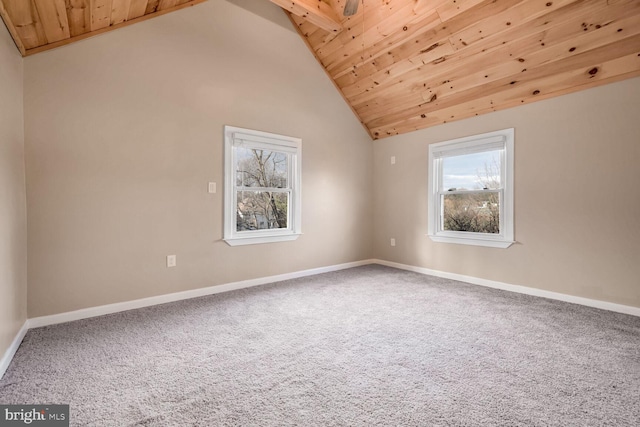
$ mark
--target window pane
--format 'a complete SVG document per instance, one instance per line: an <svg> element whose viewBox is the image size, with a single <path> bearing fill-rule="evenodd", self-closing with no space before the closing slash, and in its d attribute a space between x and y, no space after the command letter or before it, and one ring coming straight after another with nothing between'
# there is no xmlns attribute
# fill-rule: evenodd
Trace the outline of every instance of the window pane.
<svg viewBox="0 0 640 427"><path fill-rule="evenodd" d="M499 193L477 192L479 193L455 194L447 194L443 195L442 205L443 211L443 230L452 231L460 231L484 233L499 234L499 218L500 206Z"/></svg>
<svg viewBox="0 0 640 427"><path fill-rule="evenodd" d="M235 147L236 163L236 185L240 186L251 187L287 188L288 174L288 155L285 153L266 150L254 149L249 149L241 147Z"/></svg>
<svg viewBox="0 0 640 427"><path fill-rule="evenodd" d="M443 178L442 190L448 190L452 189L463 190L496 189L500 189L501 150L494 150L482 152L448 157L443 157Z"/></svg>
<svg viewBox="0 0 640 427"><path fill-rule="evenodd" d="M279 229L288 227L288 218L289 192L239 191L237 191L237 213L236 211L237 222L236 231L243 231L265 229Z"/></svg>

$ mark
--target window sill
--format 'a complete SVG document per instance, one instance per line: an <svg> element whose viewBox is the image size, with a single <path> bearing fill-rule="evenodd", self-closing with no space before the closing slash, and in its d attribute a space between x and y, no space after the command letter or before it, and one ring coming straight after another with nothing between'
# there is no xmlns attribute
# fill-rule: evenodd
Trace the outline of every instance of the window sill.
<svg viewBox="0 0 640 427"><path fill-rule="evenodd" d="M302 233L295 233L291 234L282 235L274 236L249 236L245 237L225 238L224 240L228 245L233 246L251 245L255 244L272 243L287 241L292 241L297 239Z"/></svg>
<svg viewBox="0 0 640 427"><path fill-rule="evenodd" d="M484 239L462 238L457 237L441 236L429 235L430 239L436 242L468 245L489 247L506 249L512 245L515 241L498 240L488 239Z"/></svg>

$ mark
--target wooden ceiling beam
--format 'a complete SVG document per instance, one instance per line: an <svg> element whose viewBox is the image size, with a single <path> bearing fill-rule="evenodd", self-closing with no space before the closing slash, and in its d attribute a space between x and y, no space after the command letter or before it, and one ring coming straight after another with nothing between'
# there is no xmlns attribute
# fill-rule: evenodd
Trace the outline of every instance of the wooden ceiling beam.
<svg viewBox="0 0 640 427"><path fill-rule="evenodd" d="M321 28L333 33L337 33L343 30L341 21L333 9L326 3L320 0L269 0L274 3L293 14L301 17Z"/></svg>

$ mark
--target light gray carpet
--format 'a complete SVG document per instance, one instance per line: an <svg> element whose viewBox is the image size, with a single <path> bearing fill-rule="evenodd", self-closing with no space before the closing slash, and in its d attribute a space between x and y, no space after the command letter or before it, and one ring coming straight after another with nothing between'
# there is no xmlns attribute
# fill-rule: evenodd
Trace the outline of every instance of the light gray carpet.
<svg viewBox="0 0 640 427"><path fill-rule="evenodd" d="M640 318L460 283L379 266L369 266L33 330L28 333L0 385L0 403L70 403L72 425L119 426L433 426L640 426Z"/></svg>

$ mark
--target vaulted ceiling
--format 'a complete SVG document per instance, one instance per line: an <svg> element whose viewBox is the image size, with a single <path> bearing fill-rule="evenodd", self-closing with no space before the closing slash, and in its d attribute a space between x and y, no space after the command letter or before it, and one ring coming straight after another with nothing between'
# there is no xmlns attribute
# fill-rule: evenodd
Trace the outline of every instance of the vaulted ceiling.
<svg viewBox="0 0 640 427"><path fill-rule="evenodd" d="M115 29L203 2L204 0L0 0L0 14L22 55L26 56L64 45Z"/></svg>
<svg viewBox="0 0 640 427"><path fill-rule="evenodd" d="M322 28L310 19L292 14L299 32L373 138L378 139L502 109L640 75L640 0L362 0L357 14L351 17L342 17L345 0L330 0L342 29ZM298 3L302 0L273 1L277 3Z"/></svg>
<svg viewBox="0 0 640 427"><path fill-rule="evenodd" d="M548 98L640 75L640 0L359 0L357 12L351 16L343 15L346 0L269 0L287 11L298 32L374 140ZM206 0L0 0L0 13L22 54L28 55L201 2Z"/></svg>

